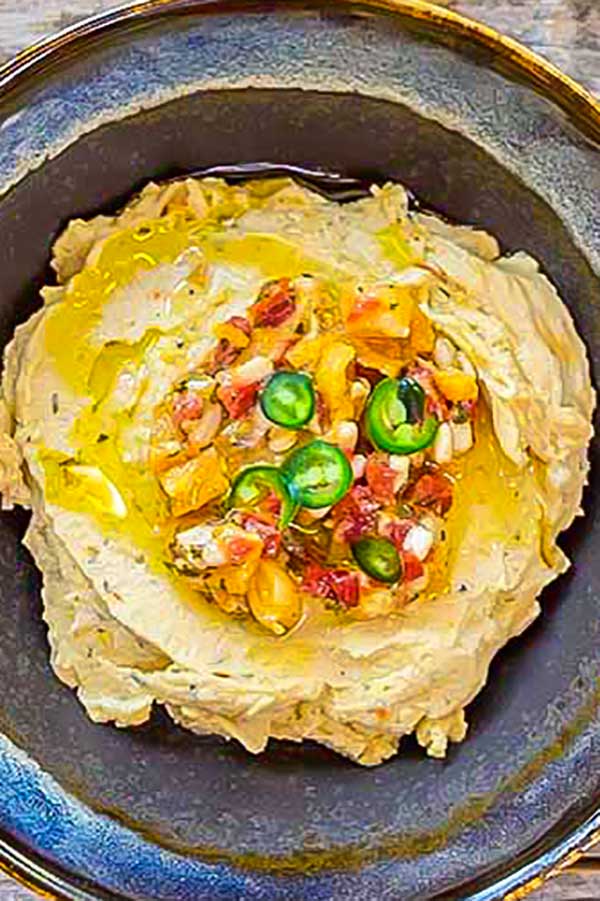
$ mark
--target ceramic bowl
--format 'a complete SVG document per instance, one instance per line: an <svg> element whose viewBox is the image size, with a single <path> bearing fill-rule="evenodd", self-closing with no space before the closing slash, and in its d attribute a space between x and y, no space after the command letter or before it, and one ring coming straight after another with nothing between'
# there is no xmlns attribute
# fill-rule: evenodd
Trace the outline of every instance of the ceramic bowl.
<svg viewBox="0 0 600 901"><path fill-rule="evenodd" d="M39 575L20 542L28 516L14 511L0 519L0 680L0 859L6 868L39 889L61 898L170 901L438 899L497 899L536 885L600 828L600 590L598 448L595 442L585 515L564 539L575 567L544 595L540 621L495 660L487 687L469 709L470 737L442 763L425 759L407 739L399 756L374 770L360 768L318 747L275 743L258 758L215 738L193 737L156 716L147 727L126 731L91 723L72 692L52 676L41 610ZM293 165L368 180L400 179L430 207L451 218L483 226L498 236L507 252L523 248L537 257L563 294L587 343L594 371L600 363L600 217L600 110L582 89L519 46L472 22L414 0L263 3L187 0L149 0L85 23L23 54L0 73L0 345L37 305L53 239L69 218L113 209L151 178L166 178L216 165L263 162Z"/></svg>

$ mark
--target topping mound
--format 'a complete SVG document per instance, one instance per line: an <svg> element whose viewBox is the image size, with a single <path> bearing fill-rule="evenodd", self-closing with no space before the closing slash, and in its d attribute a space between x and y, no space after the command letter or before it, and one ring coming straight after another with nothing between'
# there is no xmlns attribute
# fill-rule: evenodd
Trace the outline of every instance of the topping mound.
<svg viewBox="0 0 600 901"><path fill-rule="evenodd" d="M169 551L173 569L227 613L252 616L269 630L281 636L301 623L307 606L304 595L321 598L326 606L355 619L370 619L396 612L424 591L435 567L443 566L444 522L452 503L454 485L462 470L461 458L473 447L479 389L475 372L465 356L424 317L417 304L432 276L425 268L402 269L402 279L365 283L363 279L304 275L267 281L249 301L246 316L235 315L213 327L214 343L203 361L176 383L156 409L149 453L154 472L169 500L169 510L175 520ZM388 371L395 358L397 376L386 375L374 357L384 344ZM278 566L284 591L272 595L269 585Z"/></svg>

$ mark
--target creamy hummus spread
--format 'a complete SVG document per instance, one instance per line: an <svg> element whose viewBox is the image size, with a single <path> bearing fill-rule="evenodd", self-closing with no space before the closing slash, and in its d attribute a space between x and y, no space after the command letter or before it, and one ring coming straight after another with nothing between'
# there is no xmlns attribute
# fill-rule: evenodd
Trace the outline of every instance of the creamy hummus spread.
<svg viewBox="0 0 600 901"><path fill-rule="evenodd" d="M402 737L413 732L430 755L440 757L466 734L465 708L484 684L492 656L536 618L540 591L569 565L555 540L580 511L594 402L585 350L566 308L534 260L523 253L503 257L493 236L409 209L405 189L392 183L355 202L340 205L284 178L250 182L241 188L210 178L149 186L118 215L72 221L53 249L57 285L43 289L43 307L19 328L6 351L0 405L0 489L6 509L18 503L33 511L26 542L44 576L44 604L54 671L77 695L93 720L123 727L143 723L160 703L181 726L236 739L255 754L272 738L314 739L367 766L393 756Z"/></svg>

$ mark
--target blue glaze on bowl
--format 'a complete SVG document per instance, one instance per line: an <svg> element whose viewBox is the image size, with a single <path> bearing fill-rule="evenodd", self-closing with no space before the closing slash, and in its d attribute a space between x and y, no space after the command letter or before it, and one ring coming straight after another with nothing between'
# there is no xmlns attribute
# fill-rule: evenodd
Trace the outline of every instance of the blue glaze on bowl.
<svg viewBox="0 0 600 901"><path fill-rule="evenodd" d="M0 816L3 828L50 862L40 879L29 861L27 865L45 890L64 889L63 877L52 878L52 862L77 875L71 897L82 900L98 896L87 892L86 881L119 893L119 897L163 901L232 901L244 898L268 901L299 899L318 901L382 898L424 898L426 879L420 885L418 876L409 895L402 875L397 872L402 863L381 862L356 872L328 873L312 876L283 878L237 870L225 865L212 864L166 851L106 817L94 813L68 794L21 751L4 738L0 738L0 780L4 788L0 801ZM600 813L583 823L560 847L547 852L493 885L469 895L471 901L491 901L505 896L511 888L553 867L570 851L579 847L586 836L600 828ZM473 836L466 833L454 853L462 856L469 877L477 866L480 840L477 826ZM444 852L438 861L438 855L422 855L423 871L447 864ZM516 799L520 812L534 809L538 802L533 788L533 796ZM549 774L550 782L563 778L562 766L558 766ZM565 760L566 769L581 765L582 759ZM406 866L414 879L414 864Z"/></svg>
<svg viewBox="0 0 600 901"><path fill-rule="evenodd" d="M37 882L77 898L194 899L366 899L496 898L553 863L600 824L593 817L600 791L600 756L597 532L600 528L595 490L587 498L588 516L569 536L577 570L545 596L543 621L495 662L488 688L470 709L471 737L442 764L424 760L409 742L401 758L368 772L312 747L276 746L258 759L216 740L191 737L158 721L129 733L89 723L74 697L50 673L35 570L19 542L25 521L17 513L0 518L0 599L6 616L0 639L0 673L5 691L0 706L0 725L8 737L0 741L0 822L5 840L0 855ZM53 66L24 76L0 96L0 269L3 274L0 343L36 304L53 235L67 219L113 205L151 177L165 177L212 164L265 159L401 180L441 212L491 228L509 249L524 248L537 255L570 303L597 367L600 354L598 303L600 160L597 147L546 99L491 69L492 61L447 47L442 29L424 32L401 17L341 4L332 12L289 4L267 12L244 6L244 12L198 3L193 16L150 18L134 29L139 14L68 56L61 50Z"/></svg>

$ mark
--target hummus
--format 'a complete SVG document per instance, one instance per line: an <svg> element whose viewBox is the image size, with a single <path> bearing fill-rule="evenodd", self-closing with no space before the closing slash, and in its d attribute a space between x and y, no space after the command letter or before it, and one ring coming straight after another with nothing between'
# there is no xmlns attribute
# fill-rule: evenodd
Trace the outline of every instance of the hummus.
<svg viewBox="0 0 600 901"><path fill-rule="evenodd" d="M555 540L580 511L594 402L585 350L565 306L534 260L523 253L503 257L493 236L410 210L401 185L374 188L368 198L341 206L284 178L230 187L216 178L149 186L118 215L72 221L53 249L57 285L43 289L43 307L22 326L6 350L0 405L0 489L5 507L28 505L33 513L25 541L44 575L44 605L54 671L76 693L92 719L125 727L146 722L157 703L185 728L235 739L257 754L271 737L320 742L364 765L377 764L396 753L400 739L411 732L431 756L444 757L449 741L462 741L467 731L464 709L483 686L494 654L536 618L540 591L569 565Z"/></svg>

